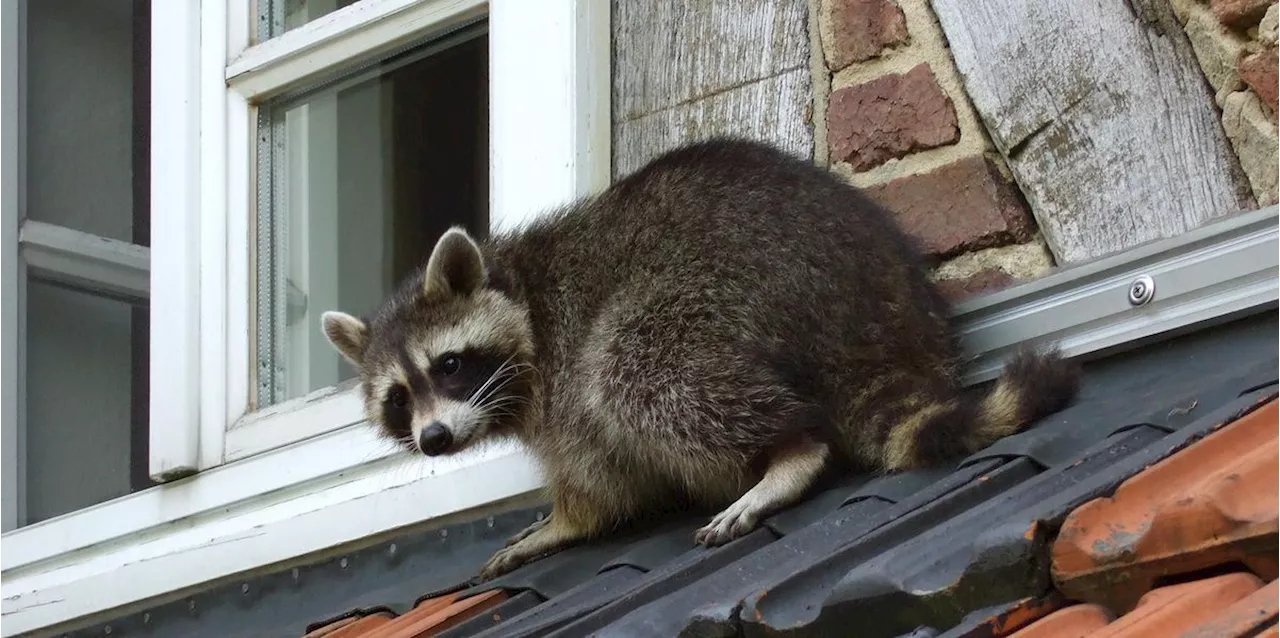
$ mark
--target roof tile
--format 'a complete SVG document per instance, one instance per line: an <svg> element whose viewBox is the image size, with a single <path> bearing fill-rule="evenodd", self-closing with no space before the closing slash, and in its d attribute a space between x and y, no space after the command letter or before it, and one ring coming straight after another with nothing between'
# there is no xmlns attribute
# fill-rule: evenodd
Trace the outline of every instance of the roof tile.
<svg viewBox="0 0 1280 638"><path fill-rule="evenodd" d="M1093 634L1097 638L1115 638L1133 636L1174 636L1214 618L1226 608L1260 589L1263 582L1252 574L1240 572L1154 589L1142 596L1134 610L1116 620L1104 629Z"/></svg>
<svg viewBox="0 0 1280 638"><path fill-rule="evenodd" d="M1280 610L1280 602L1277 597L1280 593L1280 582L1273 581L1260 589L1233 604L1216 617L1183 632L1179 638L1234 638L1254 635L1260 628L1270 624L1274 630Z"/></svg>
<svg viewBox="0 0 1280 638"><path fill-rule="evenodd" d="M1228 638L1251 635L1260 627L1276 620L1276 582L1264 587L1261 580L1248 572L1235 572L1213 577L1154 589L1144 594L1133 610L1116 619L1106 607L1090 603L1076 605L1056 612L1014 634L1010 638L1083 637L1110 638L1160 636L1187 638Z"/></svg>
<svg viewBox="0 0 1280 638"><path fill-rule="evenodd" d="M1268 580L1274 579L1277 532L1278 463L1277 430L1280 404L1273 400L1121 484L1112 497L1097 498L1069 514L1053 547L1052 572L1058 587L1071 598L1104 604L1113 609L1127 609L1161 577L1242 561Z"/></svg>
<svg viewBox="0 0 1280 638"><path fill-rule="evenodd" d="M1072 606L1054 613L1013 634L1013 638L1087 638L1110 623L1115 617L1105 608L1091 603Z"/></svg>
<svg viewBox="0 0 1280 638"><path fill-rule="evenodd" d="M1051 592L1048 596L1024 598L1013 602L977 610L965 616L960 623L938 636L938 638L1004 638L1068 606L1068 601L1056 592Z"/></svg>
<svg viewBox="0 0 1280 638"><path fill-rule="evenodd" d="M386 611L362 617L340 627L331 633L321 634L327 638L355 638L370 634L378 628L393 622L394 616ZM308 638L317 634L308 634Z"/></svg>
<svg viewBox="0 0 1280 638"><path fill-rule="evenodd" d="M496 606L507 599L507 593L503 590L490 590L473 596L463 597L457 592L422 601L412 610L368 633L362 635L368 638L419 638L436 635Z"/></svg>
<svg viewBox="0 0 1280 638"><path fill-rule="evenodd" d="M391 611L379 610L371 613L354 612L340 617L313 629L305 634L303 638L349 638L357 635L361 635L373 628L390 622L395 616Z"/></svg>

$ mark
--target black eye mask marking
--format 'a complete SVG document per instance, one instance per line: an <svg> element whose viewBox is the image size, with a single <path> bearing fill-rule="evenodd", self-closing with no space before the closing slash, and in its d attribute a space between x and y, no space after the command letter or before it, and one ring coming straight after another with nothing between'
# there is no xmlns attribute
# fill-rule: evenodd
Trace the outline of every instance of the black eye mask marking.
<svg viewBox="0 0 1280 638"><path fill-rule="evenodd" d="M472 348L455 353L444 353L433 362L430 374L432 383L438 393L457 401L466 401L479 392L475 402L480 403L497 396L503 379L495 379L489 386L485 387L486 382L509 360L507 356L480 349Z"/></svg>
<svg viewBox="0 0 1280 638"><path fill-rule="evenodd" d="M408 389L397 383L387 393L382 403L383 425L390 436L396 439L406 439L411 436L412 398Z"/></svg>

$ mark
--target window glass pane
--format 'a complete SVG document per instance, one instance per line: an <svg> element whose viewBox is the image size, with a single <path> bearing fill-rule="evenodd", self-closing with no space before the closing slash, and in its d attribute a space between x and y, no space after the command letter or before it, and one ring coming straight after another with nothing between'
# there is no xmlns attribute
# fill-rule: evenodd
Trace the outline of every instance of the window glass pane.
<svg viewBox="0 0 1280 638"><path fill-rule="evenodd" d="M319 315L332 308L358 314L372 312L396 282L425 260L434 241L449 225L462 224L482 236L488 227L487 40L482 24L407 52L298 96L288 96L263 108L260 123L258 318L257 404L261 407L353 378L355 373L328 343L320 327Z"/></svg>
<svg viewBox="0 0 1280 638"><path fill-rule="evenodd" d="M146 309L33 280L27 288L26 413L26 505L28 525L126 494L147 484L146 367Z"/></svg>
<svg viewBox="0 0 1280 638"><path fill-rule="evenodd" d="M133 174L135 82L145 92L149 79L148 67L135 64L135 46L147 47L146 21L134 29L134 0L62 0L27 2L26 130L27 134L27 217L122 241L132 241L132 182Z"/></svg>
<svg viewBox="0 0 1280 638"><path fill-rule="evenodd" d="M259 40L264 40L274 37L349 5L355 4L360 0L260 0L258 5L260 12Z"/></svg>
<svg viewBox="0 0 1280 638"><path fill-rule="evenodd" d="M138 245L149 245L149 191L150 3L146 0L29 0L24 3L25 48L21 60L25 90L19 93L26 143L23 157L25 206L19 213L21 223L42 222ZM96 293L89 282L82 291L42 280L58 273L32 270L28 274L18 310L25 319L20 335L24 345L19 370L22 398L16 440L25 459L12 490L20 496L18 527L68 513L148 486L148 309Z"/></svg>

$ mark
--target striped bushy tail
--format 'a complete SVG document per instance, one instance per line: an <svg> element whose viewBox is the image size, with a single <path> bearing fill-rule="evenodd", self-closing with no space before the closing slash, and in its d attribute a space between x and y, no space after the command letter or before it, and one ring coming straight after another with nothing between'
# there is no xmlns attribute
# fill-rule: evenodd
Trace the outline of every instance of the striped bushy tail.
<svg viewBox="0 0 1280 638"><path fill-rule="evenodd" d="M1064 357L1055 349L1043 352L1023 347L1008 361L995 385L984 395L951 397L925 402L892 429L885 448L885 466L890 471L933 466L977 452L1002 438L1019 432L1035 421L1063 409L1075 396L1079 388L1080 369L1077 363Z"/></svg>

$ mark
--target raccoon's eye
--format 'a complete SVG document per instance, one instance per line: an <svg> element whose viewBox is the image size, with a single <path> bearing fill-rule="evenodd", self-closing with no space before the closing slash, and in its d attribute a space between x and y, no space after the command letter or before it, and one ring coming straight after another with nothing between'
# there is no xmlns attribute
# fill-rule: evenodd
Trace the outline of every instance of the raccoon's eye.
<svg viewBox="0 0 1280 638"><path fill-rule="evenodd" d="M460 369L461 363L460 357L458 355L450 353L445 355L441 360L440 365L440 371L446 375L451 375L456 373Z"/></svg>
<svg viewBox="0 0 1280 638"><path fill-rule="evenodd" d="M403 408L407 405L408 399L407 392L401 387L398 386L391 389L387 396L387 402L392 406L396 408Z"/></svg>

